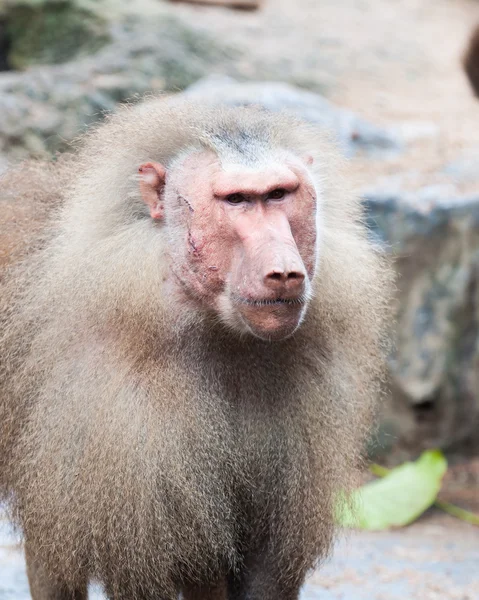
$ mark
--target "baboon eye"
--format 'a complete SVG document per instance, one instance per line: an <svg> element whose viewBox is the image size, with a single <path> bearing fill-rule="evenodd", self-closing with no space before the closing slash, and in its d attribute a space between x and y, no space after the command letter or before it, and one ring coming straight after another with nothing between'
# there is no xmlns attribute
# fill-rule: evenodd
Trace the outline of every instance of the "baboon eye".
<svg viewBox="0 0 479 600"><path fill-rule="evenodd" d="M226 200L231 204L238 204L246 201L246 197L242 194L238 193L234 193L227 196L226 195Z"/></svg>
<svg viewBox="0 0 479 600"><path fill-rule="evenodd" d="M281 188L279 188L272 191L268 194L267 199L279 200L280 199L284 198L285 194L286 194L286 190Z"/></svg>

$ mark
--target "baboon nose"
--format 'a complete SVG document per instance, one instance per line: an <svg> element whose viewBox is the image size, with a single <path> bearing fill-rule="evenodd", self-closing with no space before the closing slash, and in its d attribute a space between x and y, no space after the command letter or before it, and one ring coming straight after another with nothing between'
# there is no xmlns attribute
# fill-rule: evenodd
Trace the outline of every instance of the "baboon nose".
<svg viewBox="0 0 479 600"><path fill-rule="evenodd" d="M292 270L277 268L275 268L270 270L264 278L264 283L268 288L276 290L284 290L292 292L298 290L302 287L305 277L305 273L299 269Z"/></svg>

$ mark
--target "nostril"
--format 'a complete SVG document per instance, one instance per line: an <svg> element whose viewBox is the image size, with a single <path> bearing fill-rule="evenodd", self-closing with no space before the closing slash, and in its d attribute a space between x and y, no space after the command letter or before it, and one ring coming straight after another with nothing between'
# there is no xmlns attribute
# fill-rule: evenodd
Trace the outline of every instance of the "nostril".
<svg viewBox="0 0 479 600"><path fill-rule="evenodd" d="M284 285L289 288L291 286L295 287L303 282L305 275L300 271L284 271L281 269L274 269L267 274L265 278L265 283L274 286L276 289L278 285Z"/></svg>
<svg viewBox="0 0 479 600"><path fill-rule="evenodd" d="M303 280L304 278L304 274L297 272L291 271L293 272L288 273L287 277L288 279L292 279Z"/></svg>

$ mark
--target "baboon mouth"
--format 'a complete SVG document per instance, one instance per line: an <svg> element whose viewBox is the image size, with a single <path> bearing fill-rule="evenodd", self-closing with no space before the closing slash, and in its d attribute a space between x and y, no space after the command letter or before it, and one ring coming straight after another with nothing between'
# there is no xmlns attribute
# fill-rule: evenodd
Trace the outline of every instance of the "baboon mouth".
<svg viewBox="0 0 479 600"><path fill-rule="evenodd" d="M301 296L296 298L287 298L259 299L255 299L237 296L235 299L238 303L249 306L255 307L278 306L301 306L305 304L307 300L305 296Z"/></svg>
<svg viewBox="0 0 479 600"><path fill-rule="evenodd" d="M295 297L284 297L262 298L237 295L229 296L235 307L236 313L244 327L257 338L270 342L282 340L293 334L302 322L310 296L305 293Z"/></svg>

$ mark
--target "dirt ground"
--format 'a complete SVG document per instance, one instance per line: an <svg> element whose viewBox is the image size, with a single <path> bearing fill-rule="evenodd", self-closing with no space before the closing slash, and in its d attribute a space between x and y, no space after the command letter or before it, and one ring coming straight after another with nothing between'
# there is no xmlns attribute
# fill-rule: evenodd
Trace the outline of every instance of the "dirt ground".
<svg viewBox="0 0 479 600"><path fill-rule="evenodd" d="M477 566L479 555L479 530L458 522L450 517L431 511L415 524L401 530L379 533L356 532L338 545L333 560L312 576L305 587L301 600L477 600L479 596L479 578Z"/></svg>

